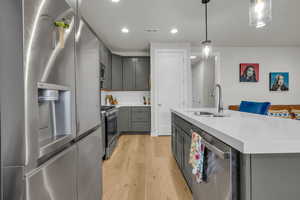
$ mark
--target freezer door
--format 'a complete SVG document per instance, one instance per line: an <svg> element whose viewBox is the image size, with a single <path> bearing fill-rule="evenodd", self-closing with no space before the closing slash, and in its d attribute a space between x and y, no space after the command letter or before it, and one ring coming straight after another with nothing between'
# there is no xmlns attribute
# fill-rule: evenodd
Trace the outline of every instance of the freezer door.
<svg viewBox="0 0 300 200"><path fill-rule="evenodd" d="M38 169L32 173L26 176L26 200L76 200L76 148L77 147L73 146L66 150L47 162Z"/></svg>
<svg viewBox="0 0 300 200"><path fill-rule="evenodd" d="M76 83L77 85L77 136L79 136L95 127L100 124L100 77L99 54L99 43L96 37L89 28L87 24L81 19L78 24L76 36L76 46L77 68L77 79Z"/></svg>
<svg viewBox="0 0 300 200"><path fill-rule="evenodd" d="M102 160L101 137L101 128L100 128L90 135L78 142L77 146L78 150L78 165L77 163L78 175L77 182L78 200L102 200Z"/></svg>

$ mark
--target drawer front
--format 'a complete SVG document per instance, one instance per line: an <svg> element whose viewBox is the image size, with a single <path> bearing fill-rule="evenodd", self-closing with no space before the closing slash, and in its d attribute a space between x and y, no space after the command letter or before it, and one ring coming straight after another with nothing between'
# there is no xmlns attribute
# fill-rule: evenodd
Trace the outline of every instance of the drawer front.
<svg viewBox="0 0 300 200"><path fill-rule="evenodd" d="M151 116L150 109L146 108L132 108L132 121L135 122L150 122L151 118Z"/></svg>
<svg viewBox="0 0 300 200"><path fill-rule="evenodd" d="M149 132L151 130L151 126L150 123L146 122L132 122L132 131L137 132L139 131L144 132Z"/></svg>

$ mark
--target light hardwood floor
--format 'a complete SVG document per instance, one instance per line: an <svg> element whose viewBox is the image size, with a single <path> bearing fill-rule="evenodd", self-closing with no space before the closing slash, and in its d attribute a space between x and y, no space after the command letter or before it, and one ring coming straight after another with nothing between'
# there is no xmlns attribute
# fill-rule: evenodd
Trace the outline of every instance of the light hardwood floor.
<svg viewBox="0 0 300 200"><path fill-rule="evenodd" d="M118 146L110 159L103 164L103 176L104 188L103 200L192 200L192 195L171 153L171 138L166 136L164 137L152 137L148 135L122 135L119 140Z"/></svg>

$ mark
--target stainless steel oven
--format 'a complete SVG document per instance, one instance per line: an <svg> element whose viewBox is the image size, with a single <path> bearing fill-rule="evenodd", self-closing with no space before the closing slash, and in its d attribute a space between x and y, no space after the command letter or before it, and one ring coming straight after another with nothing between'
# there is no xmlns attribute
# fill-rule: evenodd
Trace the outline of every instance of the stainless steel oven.
<svg viewBox="0 0 300 200"><path fill-rule="evenodd" d="M116 107L112 106L102 106L102 112L104 109L105 113L105 159L109 159L113 152L117 144L118 139L119 135L118 128L118 110Z"/></svg>

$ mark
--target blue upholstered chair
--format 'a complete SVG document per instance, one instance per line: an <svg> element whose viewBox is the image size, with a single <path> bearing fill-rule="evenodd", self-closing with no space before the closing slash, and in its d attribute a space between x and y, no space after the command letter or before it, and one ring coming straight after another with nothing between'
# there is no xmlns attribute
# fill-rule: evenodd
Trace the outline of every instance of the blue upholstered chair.
<svg viewBox="0 0 300 200"><path fill-rule="evenodd" d="M271 103L269 102L254 102L246 101L242 101L240 105L240 111L243 112L253 113L256 114L267 115L269 107L270 107Z"/></svg>

